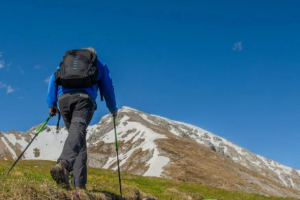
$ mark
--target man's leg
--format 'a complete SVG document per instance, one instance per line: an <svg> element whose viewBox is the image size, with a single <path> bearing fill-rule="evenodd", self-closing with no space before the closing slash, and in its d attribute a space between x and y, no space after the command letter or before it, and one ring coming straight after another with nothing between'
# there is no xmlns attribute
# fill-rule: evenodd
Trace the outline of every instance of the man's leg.
<svg viewBox="0 0 300 200"><path fill-rule="evenodd" d="M76 158L79 154L80 150L83 148L86 134L87 123L86 125L84 118L75 117L73 118L72 119L71 124L69 129L69 133L64 145L62 153L60 157L60 158L65 165L66 165L68 170L71 171L73 170L73 166L75 162Z"/></svg>
<svg viewBox="0 0 300 200"><path fill-rule="evenodd" d="M86 129L90 122L93 116L96 106L95 101L94 101L86 96L86 101L88 102L87 105L85 101L80 102L76 105L76 109L73 115L75 118L75 116L82 117L84 120L86 124L84 142L83 140L83 145L80 150L80 151L76 157L73 167L71 183L73 187L77 187L84 188L87 182L87 154L86 133ZM85 110L84 115L82 110Z"/></svg>
<svg viewBox="0 0 300 200"><path fill-rule="evenodd" d="M57 161L57 163L50 171L50 173L52 177L56 182L56 183L60 185L64 188L68 189L70 188L69 179L69 171L66 169L67 165L63 163L60 156ZM72 99L69 97L65 97L65 98L59 101L60 112L65 124L67 128L68 129L69 129L71 122L73 110L71 104L72 106Z"/></svg>
<svg viewBox="0 0 300 200"><path fill-rule="evenodd" d="M71 123L74 106L73 107L71 96L67 97L66 97L61 100L59 100L59 104L60 112L64 122L67 129L68 130L69 130ZM61 159L61 156L60 156L57 161L58 163Z"/></svg>
<svg viewBox="0 0 300 200"><path fill-rule="evenodd" d="M73 168L71 180L71 185L74 187L78 187L84 189L87 182L87 147L86 142L85 140L85 144L81 149L81 150L76 158Z"/></svg>

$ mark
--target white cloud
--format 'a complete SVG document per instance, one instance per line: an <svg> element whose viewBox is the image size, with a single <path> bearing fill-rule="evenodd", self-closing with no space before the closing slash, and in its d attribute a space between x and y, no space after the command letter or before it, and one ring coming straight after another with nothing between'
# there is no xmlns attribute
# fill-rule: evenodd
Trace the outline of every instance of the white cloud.
<svg viewBox="0 0 300 200"><path fill-rule="evenodd" d="M0 82L0 89L6 89L6 92L7 94L15 92L17 90L19 90L19 88L13 88L9 85L6 84L2 82Z"/></svg>
<svg viewBox="0 0 300 200"><path fill-rule="evenodd" d="M239 51L242 51L243 50L242 43L243 42L238 42L234 44L233 47L233 51L237 51L235 50Z"/></svg>
<svg viewBox="0 0 300 200"><path fill-rule="evenodd" d="M7 89L7 94L12 93L16 90L14 89L10 86L8 86Z"/></svg>
<svg viewBox="0 0 300 200"><path fill-rule="evenodd" d="M4 60L0 60L0 69L3 68L4 68L5 64Z"/></svg>
<svg viewBox="0 0 300 200"><path fill-rule="evenodd" d="M24 97L18 97L18 99L24 99Z"/></svg>
<svg viewBox="0 0 300 200"><path fill-rule="evenodd" d="M50 77L47 78L47 80L46 78L44 82L48 84L50 80Z"/></svg>
<svg viewBox="0 0 300 200"><path fill-rule="evenodd" d="M41 67L41 65L35 65L34 68L36 69L40 69Z"/></svg>
<svg viewBox="0 0 300 200"><path fill-rule="evenodd" d="M0 52L0 59L2 56L3 52Z"/></svg>

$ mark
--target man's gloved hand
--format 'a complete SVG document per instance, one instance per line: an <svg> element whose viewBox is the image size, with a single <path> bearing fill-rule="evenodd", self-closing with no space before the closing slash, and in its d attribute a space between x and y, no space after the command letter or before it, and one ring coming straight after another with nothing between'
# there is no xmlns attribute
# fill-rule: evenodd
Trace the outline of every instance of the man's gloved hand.
<svg viewBox="0 0 300 200"><path fill-rule="evenodd" d="M56 115L59 111L57 107L55 106L49 108L49 112L52 117L55 116L56 116Z"/></svg>
<svg viewBox="0 0 300 200"><path fill-rule="evenodd" d="M111 115L115 118L117 118L118 112L118 111L115 113Z"/></svg>

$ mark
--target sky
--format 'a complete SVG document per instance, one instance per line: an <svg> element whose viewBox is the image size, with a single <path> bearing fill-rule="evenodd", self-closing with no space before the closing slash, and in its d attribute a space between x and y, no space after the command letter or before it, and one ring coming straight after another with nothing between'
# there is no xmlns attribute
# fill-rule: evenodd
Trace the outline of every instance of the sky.
<svg viewBox="0 0 300 200"><path fill-rule="evenodd" d="M11 1L0 0L0 102L1 108L0 129L3 133L11 130L26 131L32 127L45 121L48 116L48 109L46 101L48 80L59 64L66 50L93 46L96 50L99 59L107 64L113 79L118 107L127 106L149 113L192 124L207 130L255 153L300 170L300 126L299 122L300 112L300 67L300 36L300 1L293 0L285 1L258 0L231 1L151 0L117 0L106 1L102 0L42 0ZM96 124L102 116L109 113L104 103L97 98L98 107L91 124ZM49 125L55 125L57 118L49 120Z"/></svg>

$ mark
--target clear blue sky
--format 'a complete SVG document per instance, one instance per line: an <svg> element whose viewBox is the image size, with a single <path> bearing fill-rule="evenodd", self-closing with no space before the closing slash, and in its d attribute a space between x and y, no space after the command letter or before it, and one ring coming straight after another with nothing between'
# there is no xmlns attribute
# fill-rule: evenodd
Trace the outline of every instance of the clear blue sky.
<svg viewBox="0 0 300 200"><path fill-rule="evenodd" d="M300 170L300 126L299 122L300 114L300 67L300 15L299 11L300 1L293 0L285 1L224 1L154 0L118 1L74 0L14 1L0 0L0 102L1 108L0 131L17 130L24 131L44 121L49 116L46 102L47 88L46 79L54 72L66 50L91 46L97 50L99 58L109 66L114 82L118 107L129 106L153 114L196 125L212 132L256 153ZM91 124L97 123L108 110L98 98L99 108ZM57 119L51 119L50 124L54 125Z"/></svg>

